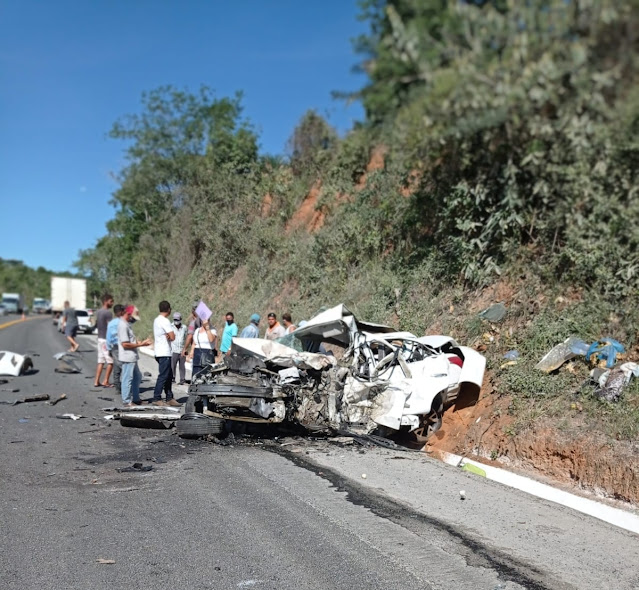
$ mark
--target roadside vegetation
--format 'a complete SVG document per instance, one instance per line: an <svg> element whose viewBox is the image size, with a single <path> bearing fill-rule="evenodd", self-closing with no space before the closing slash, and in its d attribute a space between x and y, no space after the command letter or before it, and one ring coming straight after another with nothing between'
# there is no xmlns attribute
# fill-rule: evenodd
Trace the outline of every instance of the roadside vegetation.
<svg viewBox="0 0 639 590"><path fill-rule="evenodd" d="M196 93L167 86L144 94L140 113L122 118L111 130L111 137L124 142L128 163L118 174L120 186L113 196L115 215L95 247L80 253L77 268L124 301L136 302L147 317L140 330L149 332L157 301L166 297L183 314L194 299L205 298L219 318L230 308L242 324L254 311L291 311L295 320L308 318L321 307L343 302L359 316L418 333L444 333L484 350L489 362L489 377L495 394L512 398L509 410L517 417L512 434L543 422L569 428L575 424L624 441L639 441L639 380L635 380L620 403L610 404L593 399L586 363L576 362L548 376L532 368L552 346L575 334L589 342L608 336L624 342L629 360L639 359L639 224L639 110L638 57L639 3L635 0L559 0L446 2L442 0L363 0L360 5L371 32L354 43L369 82L355 97L365 105L366 119L341 138L321 116L310 109L294 129L285 156L260 155L256 128L242 116L241 95L220 98L204 86ZM503 301L509 310L503 323L489 324L477 315L495 301ZM503 354L514 348L522 354L517 364L503 367Z"/></svg>

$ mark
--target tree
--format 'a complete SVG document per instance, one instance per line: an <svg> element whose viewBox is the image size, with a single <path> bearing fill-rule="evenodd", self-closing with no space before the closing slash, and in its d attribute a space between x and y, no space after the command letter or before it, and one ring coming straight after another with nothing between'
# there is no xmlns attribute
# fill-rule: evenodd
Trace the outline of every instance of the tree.
<svg viewBox="0 0 639 590"><path fill-rule="evenodd" d="M240 175L246 174L257 161L257 137L249 123L242 118L241 92L230 98L216 99L212 91L204 85L196 95L166 85L142 95L142 113L124 117L115 123L110 132L110 137L128 142L126 153L128 164L116 177L120 184L111 201L116 210L115 216L107 224L108 234L97 242L95 248L80 253L77 268L91 271L104 283L137 283L130 278L147 274L148 268L138 248L143 236L151 234L169 236L170 223L177 211L183 208L204 177L208 178L217 173ZM220 198L232 198L232 195L216 195Z"/></svg>
<svg viewBox="0 0 639 590"><path fill-rule="evenodd" d="M322 156L331 151L337 142L337 132L329 125L327 121L314 110L308 110L303 116L288 141L287 146L293 171L297 174L304 174L311 170L315 172Z"/></svg>

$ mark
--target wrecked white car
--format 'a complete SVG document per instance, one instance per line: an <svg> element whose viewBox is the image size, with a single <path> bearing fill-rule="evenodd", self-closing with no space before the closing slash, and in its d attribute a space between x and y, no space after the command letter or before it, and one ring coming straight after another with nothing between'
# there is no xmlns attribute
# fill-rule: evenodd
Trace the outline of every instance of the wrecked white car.
<svg viewBox="0 0 639 590"><path fill-rule="evenodd" d="M400 432L412 433L418 441L424 441L440 427L444 408L453 403L463 388L470 387L478 391L482 384L485 367L485 358L472 349L458 345L452 338L441 336L418 337L408 332L396 332L390 327L358 321L342 304L318 315L293 333L275 342L259 339L234 338L230 356L221 363L211 365L193 378L185 410L229 420L262 423L287 423L301 426L310 431L340 431L387 436Z"/></svg>

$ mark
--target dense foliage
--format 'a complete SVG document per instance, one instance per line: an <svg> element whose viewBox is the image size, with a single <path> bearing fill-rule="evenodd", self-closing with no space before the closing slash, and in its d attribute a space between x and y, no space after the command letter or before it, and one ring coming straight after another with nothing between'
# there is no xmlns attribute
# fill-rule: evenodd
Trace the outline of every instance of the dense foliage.
<svg viewBox="0 0 639 590"><path fill-rule="evenodd" d="M332 298L349 299L382 316L393 308L396 288L408 289L415 280L454 282L473 288L526 268L550 285L569 285L597 292L610 300L635 296L639 288L637 197L639 94L637 90L638 0L532 0L528 1L362 0L362 17L370 24L370 33L354 42L370 81L359 93L368 117L341 140L321 115L309 110L291 135L288 158L258 156L258 139L251 125L242 118L241 97L217 98L205 86L196 94L165 87L144 95L141 113L116 122L110 136L127 142L128 165L119 173L120 187L112 197L117 213L96 248L80 253L79 268L128 298L190 284L216 292L235 271L261 281L251 295L269 300L283 285L294 284L287 305L300 305L306 312ZM298 223L295 217L302 203L313 208L319 223ZM366 170L373 154L382 154L382 165Z"/></svg>

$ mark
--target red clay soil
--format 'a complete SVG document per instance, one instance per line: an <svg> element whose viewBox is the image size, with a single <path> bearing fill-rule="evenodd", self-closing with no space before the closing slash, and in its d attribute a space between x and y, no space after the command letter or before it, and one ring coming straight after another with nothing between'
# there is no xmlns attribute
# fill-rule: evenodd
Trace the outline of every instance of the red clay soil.
<svg viewBox="0 0 639 590"><path fill-rule="evenodd" d="M639 450L627 444L607 440L590 432L563 431L550 424L544 424L513 435L511 430L513 419L506 411L511 401L506 397L497 397L489 384L481 393L478 399L462 395L454 406L445 411L442 428L430 438L426 452L436 455L444 451L474 458L494 465L516 470L521 470L532 476L545 477L570 486L608 497L639 504Z"/></svg>
<svg viewBox="0 0 639 590"><path fill-rule="evenodd" d="M366 185L368 174L374 171L383 169L385 164L385 156L387 149L385 146L381 145L375 147L372 152L366 171L360 178L358 182L355 186L355 190L362 190Z"/></svg>
<svg viewBox="0 0 639 590"><path fill-rule="evenodd" d="M314 233L323 227L326 213L322 208L317 209L317 204L321 191L321 181L317 180L313 186L299 208L294 214L288 222L286 226L286 231L289 232L305 227L309 233Z"/></svg>

